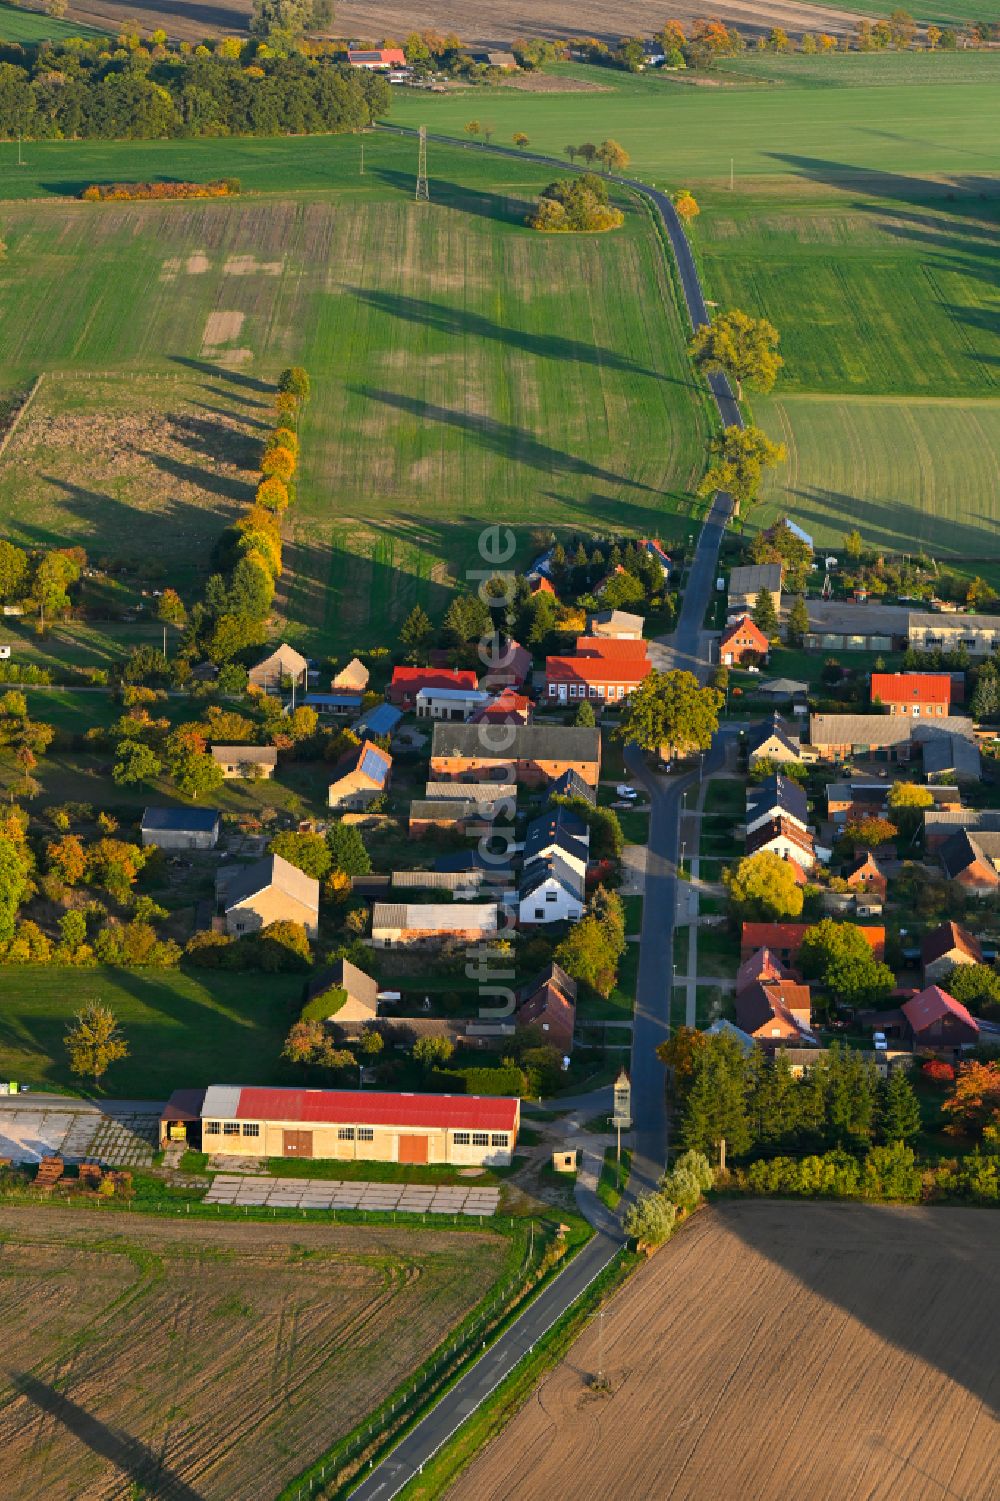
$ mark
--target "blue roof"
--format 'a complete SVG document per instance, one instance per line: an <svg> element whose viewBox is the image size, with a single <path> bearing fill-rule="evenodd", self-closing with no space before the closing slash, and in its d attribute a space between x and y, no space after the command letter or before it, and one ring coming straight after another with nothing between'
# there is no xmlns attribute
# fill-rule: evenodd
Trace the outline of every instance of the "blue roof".
<svg viewBox="0 0 1000 1501"><path fill-rule="evenodd" d="M356 731L368 730L373 735L390 734L395 728L403 717L402 711L394 706L387 703L383 703L375 706L362 716L354 727Z"/></svg>
<svg viewBox="0 0 1000 1501"><path fill-rule="evenodd" d="M143 812L142 828L152 830L209 832L215 829L221 817L219 810L213 809L174 807L147 807Z"/></svg>
<svg viewBox="0 0 1000 1501"><path fill-rule="evenodd" d="M362 701L362 694L348 693L318 693L307 693L301 700L302 704L309 706L350 709L360 708Z"/></svg>
<svg viewBox="0 0 1000 1501"><path fill-rule="evenodd" d="M362 756L358 768L361 773L380 785L384 783L388 772L388 767L384 755L376 748L367 748Z"/></svg>

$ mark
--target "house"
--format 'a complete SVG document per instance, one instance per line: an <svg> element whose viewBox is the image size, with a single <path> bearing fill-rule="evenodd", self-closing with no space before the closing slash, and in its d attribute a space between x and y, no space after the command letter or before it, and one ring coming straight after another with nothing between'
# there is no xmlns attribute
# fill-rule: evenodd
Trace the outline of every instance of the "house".
<svg viewBox="0 0 1000 1501"><path fill-rule="evenodd" d="M911 1030L914 1048L950 1049L957 1050L976 1046L979 1040L979 1025L964 1006L936 984L932 984L903 1004L901 1010Z"/></svg>
<svg viewBox="0 0 1000 1501"><path fill-rule="evenodd" d="M870 850L860 851L843 874L843 878L854 893L873 896L884 903L887 893L887 879Z"/></svg>
<svg viewBox="0 0 1000 1501"><path fill-rule="evenodd" d="M520 1120L520 1102L515 1098L484 1098L471 1095L421 1094L296 1088L213 1085L206 1090L201 1112L201 1145L205 1151L262 1158L275 1157L322 1160L365 1160L416 1164L435 1163L468 1166L508 1166L512 1161Z"/></svg>
<svg viewBox="0 0 1000 1501"><path fill-rule="evenodd" d="M364 713L353 726L353 730L360 738L391 737L403 717L402 711L389 703L375 705Z"/></svg>
<svg viewBox="0 0 1000 1501"><path fill-rule="evenodd" d="M924 984L928 986L942 980L947 980L953 969L962 965L979 964L983 962L982 950L978 941L970 931L952 920L947 920L924 936L921 945L921 962Z"/></svg>
<svg viewBox="0 0 1000 1501"><path fill-rule="evenodd" d="M521 1027L537 1027L544 1035L544 1042L555 1047L565 1056L570 1055L573 1047L576 1013L577 983L557 963L551 962L544 971L519 991L515 1013L515 1023Z"/></svg>
<svg viewBox="0 0 1000 1501"><path fill-rule="evenodd" d="M939 847L939 857L944 872L948 879L956 881L966 894L978 897L990 896L1000 885L1000 833L981 831L973 833L966 829L960 829Z"/></svg>
<svg viewBox="0 0 1000 1501"><path fill-rule="evenodd" d="M494 635L489 642L489 650L484 652L488 668L480 683L481 687L495 692L505 688L516 690L523 687L533 671L533 658L530 651L511 638Z"/></svg>
<svg viewBox="0 0 1000 1501"><path fill-rule="evenodd" d="M659 539L653 538L640 538L638 544L640 548L659 565L663 578L668 579L673 567L671 559L660 543Z"/></svg>
<svg viewBox="0 0 1000 1501"><path fill-rule="evenodd" d="M809 820L807 795L803 787L788 777L777 773L766 778L759 785L747 787L746 796L746 831L748 838L753 832L778 818L783 818L803 832L808 830Z"/></svg>
<svg viewBox="0 0 1000 1501"><path fill-rule="evenodd" d="M586 872L589 855L589 831L581 819L569 810L559 807L532 821L526 832L522 873L518 888L518 919L523 926L564 921L578 921L583 915L586 897Z"/></svg>
<svg viewBox="0 0 1000 1501"><path fill-rule="evenodd" d="M360 714L363 700L361 692L308 692L302 696L300 702L303 707L313 708L320 717L327 716L342 719L347 719Z"/></svg>
<svg viewBox="0 0 1000 1501"><path fill-rule="evenodd" d="M741 934L741 963L749 958L759 949L766 948L783 964L794 964L803 938L813 924L806 923L743 922ZM885 953L885 926L869 926L857 925L857 929L868 942L875 960L884 963Z"/></svg>
<svg viewBox="0 0 1000 1501"><path fill-rule="evenodd" d="M577 637L575 653L568 655L547 656L545 668L546 693L549 703L571 704L584 699L601 704L605 702L622 702L652 672L647 643L641 639L612 639L596 636Z"/></svg>
<svg viewBox="0 0 1000 1501"><path fill-rule="evenodd" d="M597 788L600 772L601 750L600 732L596 727L527 725L477 726L438 723L434 726L430 764L432 777L481 780L499 777L506 781L512 775L518 783L537 786L551 783L568 771L573 771L590 786Z"/></svg>
<svg viewBox="0 0 1000 1501"><path fill-rule="evenodd" d="M754 609L760 592L770 593L776 614L781 612L781 591L783 568L781 562L738 566L731 570L728 585L728 609L731 614L743 614Z"/></svg>
<svg viewBox="0 0 1000 1501"><path fill-rule="evenodd" d="M776 765L801 764L803 758L801 743L797 734L790 734L779 715L774 714L772 718L748 732L746 745L749 765L762 760Z"/></svg>
<svg viewBox="0 0 1000 1501"><path fill-rule="evenodd" d="M294 687L306 689L308 681L308 660L286 643L282 643L277 649L250 669L248 673L248 687L269 694L279 694L288 682Z"/></svg>
<svg viewBox="0 0 1000 1501"><path fill-rule="evenodd" d="M328 806L345 811L362 811L387 789L392 765L392 755L374 744L363 742L348 753L334 766L334 778L328 786Z"/></svg>
<svg viewBox="0 0 1000 1501"><path fill-rule="evenodd" d="M464 722L471 720L490 700L491 696L489 692L475 688L470 689L423 687L417 692L415 703L417 717Z"/></svg>
<svg viewBox="0 0 1000 1501"><path fill-rule="evenodd" d="M735 994L739 994L756 983L767 984L796 978L793 971L779 960L774 951L766 946L753 951L743 962L738 969L735 985Z"/></svg>
<svg viewBox="0 0 1000 1501"><path fill-rule="evenodd" d="M229 867L219 874L217 885L219 900L223 909L225 931L235 938L259 931L274 922L285 921L302 924L311 940L318 935L319 882L280 856L272 854L243 867Z"/></svg>
<svg viewBox="0 0 1000 1501"><path fill-rule="evenodd" d="M449 941L473 943L496 936L498 929L498 910L495 903L416 904L375 902L372 915L372 945L377 948L424 946Z"/></svg>
<svg viewBox="0 0 1000 1501"><path fill-rule="evenodd" d="M971 657L990 656L1000 645L1000 616L992 615L957 613L949 615L936 612L910 611L907 632L910 646L919 651L931 651L938 648L946 652L964 646Z"/></svg>
<svg viewBox="0 0 1000 1501"><path fill-rule="evenodd" d="M876 673L871 674L870 699L873 706L885 706L891 715L905 715L912 718L945 717L949 715L952 693L952 679L950 673L918 672Z"/></svg>
<svg viewBox="0 0 1000 1501"><path fill-rule="evenodd" d="M404 49L384 47L370 50L348 49L348 61L351 67L372 71L406 70L407 62Z"/></svg>
<svg viewBox="0 0 1000 1501"><path fill-rule="evenodd" d="M144 810L140 828L142 846L154 846L166 850L211 850L217 845L221 824L221 813L214 809L174 807L148 807Z"/></svg>
<svg viewBox="0 0 1000 1501"><path fill-rule="evenodd" d="M314 976L306 988L306 999L309 1012L316 1017L322 1008L325 1016L334 1020L339 1027L347 1024L361 1026L376 1020L378 1009L378 986L375 980L349 961L342 959Z"/></svg>
<svg viewBox="0 0 1000 1501"><path fill-rule="evenodd" d="M555 596L556 591L550 579L546 576L542 574L528 575L529 590L531 594L546 593Z"/></svg>
<svg viewBox="0 0 1000 1501"><path fill-rule="evenodd" d="M430 667L413 667L397 666L385 691L386 702L405 710L411 710L415 707L418 693L423 689L445 689L474 690L478 689L478 680L475 671Z"/></svg>
<svg viewBox="0 0 1000 1501"><path fill-rule="evenodd" d="M767 660L770 643L765 633L758 628L749 614L743 614L726 627L719 642L719 662L728 667L758 664Z"/></svg>
<svg viewBox="0 0 1000 1501"><path fill-rule="evenodd" d="M637 614L615 609L607 609L591 613L587 619L587 636L612 639L643 640L645 618Z"/></svg>
<svg viewBox="0 0 1000 1501"><path fill-rule="evenodd" d="M212 745L211 750L212 759L220 768L225 780L240 779L272 779L277 763L277 749L272 746L226 745Z"/></svg>
<svg viewBox="0 0 1000 1501"><path fill-rule="evenodd" d="M509 724L526 724L530 722L534 707L532 700L525 695L517 693L513 688L505 688L495 697L491 698L475 712L469 722L473 724L490 723Z"/></svg>
<svg viewBox="0 0 1000 1501"><path fill-rule="evenodd" d="M838 826L867 817L888 816L890 812L888 804L889 793L894 782L887 779L876 781L849 781L831 782L826 789L828 817ZM934 799L935 807L943 810L952 809L961 804L961 793L958 787L915 783L924 786ZM927 830L927 819L938 816L929 809L924 813L925 837ZM945 837L955 830L948 827ZM954 827L961 826L961 815Z"/></svg>
<svg viewBox="0 0 1000 1501"><path fill-rule="evenodd" d="M971 719L952 716L927 721L915 720L905 715L853 714L811 714L809 729L809 740L821 759L836 762L855 757L907 763L923 750L926 758L926 747L930 741L964 739L972 745L974 730ZM954 759L957 753L949 744L944 750L946 758Z"/></svg>
<svg viewBox="0 0 1000 1501"><path fill-rule="evenodd" d="M787 980L763 984L758 982L743 990L735 999L736 1024L743 1031L763 1046L780 1042L785 1043L802 1041L814 1045L816 1040L811 1029L811 995L809 986Z"/></svg>
<svg viewBox="0 0 1000 1501"><path fill-rule="evenodd" d="M777 678L762 681L755 683L753 691L756 696L775 701L803 699L807 697L810 685L804 681L795 680L788 678Z"/></svg>
<svg viewBox="0 0 1000 1501"><path fill-rule="evenodd" d="M368 685L370 673L369 669L355 656L331 678L331 693L352 693L363 694Z"/></svg>
<svg viewBox="0 0 1000 1501"><path fill-rule="evenodd" d="M592 806L596 806L597 798L596 788L588 784L574 771L567 771L550 784L547 801L551 804L556 797L582 800Z"/></svg>
<svg viewBox="0 0 1000 1501"><path fill-rule="evenodd" d="M750 856L764 852L774 853L796 867L796 884L805 884L805 873L815 864L816 854L812 833L803 830L793 821L780 815L761 824L746 838L745 853Z"/></svg>
<svg viewBox="0 0 1000 1501"><path fill-rule="evenodd" d="M925 846L928 851L936 851L955 833L964 830L974 835L981 833L1000 833L1000 810L978 809L937 803L935 807L926 809L924 813L924 832ZM934 792L954 791L960 802L961 795L956 788L935 787Z"/></svg>

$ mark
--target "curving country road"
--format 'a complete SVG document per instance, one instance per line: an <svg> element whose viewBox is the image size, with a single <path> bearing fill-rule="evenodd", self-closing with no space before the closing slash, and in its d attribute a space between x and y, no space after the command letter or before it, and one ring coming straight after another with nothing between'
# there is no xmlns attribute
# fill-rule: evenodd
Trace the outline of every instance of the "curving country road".
<svg viewBox="0 0 1000 1501"><path fill-rule="evenodd" d="M652 803L632 1057L633 1158L628 1197L653 1185L666 1165L667 1125L662 1067L655 1056L655 1046L668 1035L681 794L698 773L668 777L650 771L642 754L630 749L626 756L631 777L648 791ZM360 1501L390 1501L436 1453L611 1262L623 1243L620 1233L601 1224L590 1242L468 1371L365 1478L351 1494ZM715 578L720 542L732 510L731 498L720 492L714 497L698 539L675 632L662 640L673 663L700 672L707 664L702 627ZM618 178L618 182L648 199L667 229L692 327L710 321L693 256L672 202L666 195L638 181ZM708 379L723 425L744 424L726 375L715 372ZM567 171L561 160L499 146L458 142L448 136L428 136L441 143L530 160ZM716 748L706 756L706 770L712 769ZM411 134L399 127L381 127Z"/></svg>

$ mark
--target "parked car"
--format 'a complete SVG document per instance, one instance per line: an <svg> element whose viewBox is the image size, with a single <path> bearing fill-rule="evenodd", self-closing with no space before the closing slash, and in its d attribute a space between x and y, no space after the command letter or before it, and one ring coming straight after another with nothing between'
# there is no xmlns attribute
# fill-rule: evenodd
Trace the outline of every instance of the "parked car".
<svg viewBox="0 0 1000 1501"><path fill-rule="evenodd" d="M634 787L627 784L618 784L615 790L618 797L627 799L631 801L637 799L638 795Z"/></svg>

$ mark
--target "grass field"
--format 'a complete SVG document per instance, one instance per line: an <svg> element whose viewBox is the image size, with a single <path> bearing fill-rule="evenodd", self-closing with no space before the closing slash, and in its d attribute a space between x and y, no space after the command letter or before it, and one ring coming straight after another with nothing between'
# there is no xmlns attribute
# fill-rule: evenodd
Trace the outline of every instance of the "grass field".
<svg viewBox="0 0 1000 1501"><path fill-rule="evenodd" d="M777 1501L791 1495L826 1501L863 1494L870 1501L939 1496L986 1501L995 1495L997 1298L1000 1282L995 1216L972 1209L893 1209L872 1206L730 1202L702 1213L633 1277L605 1309L601 1328L591 1325L535 1394L447 1493L453 1501L496 1501L516 1495L527 1501L574 1494L654 1496L689 1501L741 1496ZM974 1297L955 1267L965 1265L977 1283ZM610 1385L607 1395L596 1392L591 1382L600 1370ZM942 1432L959 1433L960 1443L942 1443ZM759 1426L760 1412L772 1416L765 1435Z"/></svg>
<svg viewBox="0 0 1000 1501"><path fill-rule="evenodd" d="M486 161L442 147L431 206L412 202L413 144L382 136L366 143L366 177L359 181L356 141L320 142L332 190L223 203L100 205L32 200L8 208L0 296L9 385L53 370L0 467L0 505L20 538L81 540L95 556L141 543L181 587L248 488L253 436L267 424L272 378L293 360L310 368L315 390L303 426L303 468L288 550L289 574L282 599L289 637L315 650L352 650L394 642L399 623L417 600L438 614L467 568L480 566L477 535L499 516L517 528L523 553L538 523L672 535L686 525L708 428L702 396L690 373L660 247L643 212L631 206L625 230L609 237L540 237L523 227L523 213L550 173L524 164ZM151 146L124 146L114 175L155 174ZM102 168L92 155L83 177L108 175L111 152ZM208 174L219 143L210 144L195 175ZM227 170L242 170L232 153L250 142L226 145ZM267 163L272 187L280 175L273 155ZM74 297L59 295L72 278Z"/></svg>
<svg viewBox="0 0 1000 1501"><path fill-rule="evenodd" d="M92 27L51 17L43 12L23 9L0 3L0 43L10 42L24 44L31 44L46 40L60 41L68 37L95 36L100 34Z"/></svg>
<svg viewBox="0 0 1000 1501"><path fill-rule="evenodd" d="M199 1088L231 1075L235 1058L242 1083L273 1083L281 1068L279 1060L284 1038L298 1012L302 991L301 975L268 975L266 984L248 985L245 976L204 972L197 974L174 970L64 969L53 967L4 970L0 1009L0 1077L73 1093L86 1092L86 1083L70 1073L63 1043L65 1029L81 1006L100 1001L113 1009L128 1043L129 1057L112 1066L104 1088L116 1096L165 1100L181 1083Z"/></svg>
<svg viewBox="0 0 1000 1501"><path fill-rule="evenodd" d="M223 1501L273 1496L311 1461L380 1404L485 1294L504 1267L505 1241L495 1234L303 1225L207 1224L109 1212L104 1214L0 1207L3 1253L0 1298L5 1338L0 1368L0 1439L4 1447L5 1493L65 1501L86 1496L206 1498Z"/></svg>

